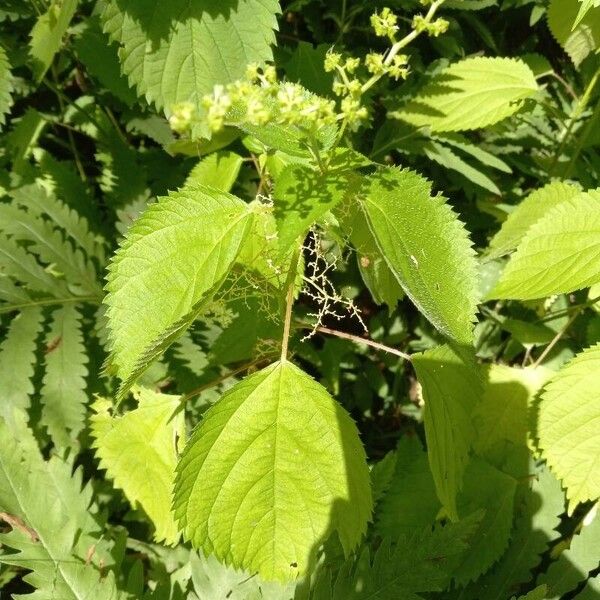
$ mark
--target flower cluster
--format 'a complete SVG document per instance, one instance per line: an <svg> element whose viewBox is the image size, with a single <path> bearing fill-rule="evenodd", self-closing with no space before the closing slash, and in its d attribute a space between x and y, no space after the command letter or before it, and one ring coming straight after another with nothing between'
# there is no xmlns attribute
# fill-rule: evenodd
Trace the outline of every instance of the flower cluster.
<svg viewBox="0 0 600 600"><path fill-rule="evenodd" d="M376 36L387 37L392 43L392 47L384 53L368 53L362 62L359 58L345 56L333 50L327 53L324 63L324 71L334 73L333 91L339 98L338 103L312 94L298 84L287 82L278 82L275 66L252 64L247 67L245 79L225 86L221 85L215 86L213 92L202 99L200 115L192 104L184 103L174 106L170 121L171 128L178 133L189 132L194 124L202 122L204 131L219 132L228 122L234 124L243 122L256 126L263 126L269 123L292 125L309 134L313 133L322 126L342 122L343 126L353 131L358 130L369 118L368 110L363 103L363 96L380 78L387 76L395 80L406 79L409 73L408 56L398 52L414 37L414 33L396 42L398 28L398 18L388 7L372 15L370 20ZM435 0L426 17L418 15L413 18L412 25L414 32L437 36L447 30L448 22L441 18L431 21L436 8L444 0ZM432 0L420 0L423 5L430 4Z"/></svg>
<svg viewBox="0 0 600 600"><path fill-rule="evenodd" d="M297 84L289 82L278 83L275 69L271 64L261 68L256 63L247 68L246 79L224 86L215 86L213 93L205 96L202 100L207 125L212 132L220 131L227 121L244 122L256 126L263 126L271 122L290 125L296 125L304 129L311 130L336 121L335 105L333 101L318 97Z"/></svg>
<svg viewBox="0 0 600 600"><path fill-rule="evenodd" d="M450 23L443 18L439 18L431 22L421 15L417 15L413 17L412 25L413 29L419 33L424 32L433 37L436 37L446 32Z"/></svg>

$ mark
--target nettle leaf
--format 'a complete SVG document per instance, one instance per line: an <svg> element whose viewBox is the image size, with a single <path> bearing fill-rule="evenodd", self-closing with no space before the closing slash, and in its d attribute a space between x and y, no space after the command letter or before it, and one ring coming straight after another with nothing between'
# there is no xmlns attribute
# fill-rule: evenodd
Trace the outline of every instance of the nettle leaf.
<svg viewBox="0 0 600 600"><path fill-rule="evenodd" d="M550 564L548 571L539 578L538 582L546 585L549 593L544 597L548 600L558 600L576 588L581 581L587 579L589 572L597 569L600 555L600 519L597 514L598 505L595 505L583 520L582 528L577 535L573 536L569 548L563 551L557 560Z"/></svg>
<svg viewBox="0 0 600 600"><path fill-rule="evenodd" d="M482 453L493 448L495 444L505 441L518 445L526 445L529 425L528 416L532 401L538 391L552 375L552 371L543 367L535 367L521 368L498 364L490 366L487 375L482 402L478 406L474 415L474 422L476 426L477 436L475 447L478 452Z"/></svg>
<svg viewBox="0 0 600 600"><path fill-rule="evenodd" d="M398 301L404 297L404 291L395 275L390 268L380 250L367 222L364 218L363 213L354 203L346 207L349 214L343 221L343 225L347 228L350 240L356 250L358 266L364 282L376 303L381 304L385 303L392 311L396 306Z"/></svg>
<svg viewBox="0 0 600 600"><path fill-rule="evenodd" d="M458 519L456 496L462 485L462 481L471 448L475 438L472 416L481 398L482 392L482 381L475 361L463 351L460 356L448 346L441 346L413 356L413 363L419 382L422 387L425 406L423 414L428 450L428 457L438 496L452 520Z"/></svg>
<svg viewBox="0 0 600 600"><path fill-rule="evenodd" d="M593 8L582 17L579 3L569 0L551 0L547 16L549 29L556 40L562 46L573 62L577 67L591 52L597 52L600 46L600 10Z"/></svg>
<svg viewBox="0 0 600 600"><path fill-rule="evenodd" d="M503 272L498 283L488 296L489 298L536 299L555 294L566 293L590 286L600 280L600 190L596 190L578 194L569 200L562 202L549 211L529 229L518 248Z"/></svg>
<svg viewBox="0 0 600 600"><path fill-rule="evenodd" d="M436 491L426 452L424 451L418 438L405 436L400 441L395 452L395 464L388 488L379 503L376 512L375 526L378 534L383 537L397 538L402 535L410 535L418 533L435 522L436 517L441 507Z"/></svg>
<svg viewBox="0 0 600 600"><path fill-rule="evenodd" d="M145 368L191 323L198 309L197 305L221 284L229 271L252 224L253 216L252 209L238 198L209 187L196 184L181 189L151 205L133 225L109 266L106 303L112 353L113 368L123 381L120 391L121 396Z"/></svg>
<svg viewBox="0 0 600 600"><path fill-rule="evenodd" d="M458 506L461 517L470 515L479 510L483 511L484 515L462 560L454 575L456 581L463 585L485 573L501 556L508 546L512 525L516 480L510 476L503 473L480 459L475 459L469 463L465 473L464 489L459 497Z"/></svg>
<svg viewBox="0 0 600 600"><path fill-rule="evenodd" d="M525 62L516 59L476 57L465 59L448 67L431 78L415 97L404 106L390 115L416 126L429 126L433 132L461 131L481 128L494 124L515 113L521 105L521 101L530 97L539 90L534 75Z"/></svg>
<svg viewBox="0 0 600 600"><path fill-rule="evenodd" d="M341 202L357 193L361 182L361 177L348 173L335 172L322 174L308 166L296 165L292 164L285 168L277 178L273 194L274 198L274 214L277 224L280 251L286 252L296 242L299 237L305 237L312 224Z"/></svg>
<svg viewBox="0 0 600 600"><path fill-rule="evenodd" d="M116 486L122 489L128 499L134 506L138 504L142 507L155 526L155 540L175 544L179 538L179 531L170 510L177 457L177 441L185 436L184 412L175 413L180 406L180 397L158 393L142 388L135 392L138 402L137 408L121 416L110 416L111 402L100 398L93 406L96 414L91 417L91 429L97 456L100 460L100 468L105 470Z"/></svg>
<svg viewBox="0 0 600 600"><path fill-rule="evenodd" d="M545 388L539 406L538 430L540 448L550 467L566 488L571 512L579 502L598 498L600 494L600 432L596 424L600 418L600 343L581 352L562 369L556 375Z"/></svg>
<svg viewBox="0 0 600 600"><path fill-rule="evenodd" d="M473 326L478 298L477 267L470 240L462 224L441 196L431 197L431 183L411 170L381 169L367 180L367 184L361 192L360 200L367 217L370 228L384 258L406 293L417 307L441 333L462 344L471 344L473 337Z"/></svg>
<svg viewBox="0 0 600 600"><path fill-rule="evenodd" d="M53 61L55 55L61 48L64 36L76 11L78 0L52 0L48 9L44 14L38 17L30 35L31 39L29 51L33 74L35 81L40 82Z"/></svg>
<svg viewBox="0 0 600 600"><path fill-rule="evenodd" d="M574 185L561 182L552 182L543 187L532 192L511 212L489 244L489 249L485 259L492 260L509 253L517 248L530 228L547 214L549 210L574 197L580 193L580 188Z"/></svg>
<svg viewBox="0 0 600 600"><path fill-rule="evenodd" d="M476 581L468 585L456 599L461 600L504 600L519 589L520 585L531 580L532 576L531 572L540 562L542 553L546 551L550 543L561 535L556 530L560 523L560 516L564 509L564 496L559 483L549 471L544 470L535 477L530 477L519 486L526 489L517 490L515 505L516 518L508 549L494 567Z"/></svg>
<svg viewBox="0 0 600 600"><path fill-rule="evenodd" d="M247 64L254 62L261 63L272 59L271 45L275 42L274 31L277 27L276 15L280 10L278 0L226 0L216 3L211 0L175 0L168 2L157 0L110 0L102 15L104 29L121 47L119 53L123 71L141 95L169 113L173 105L180 102L199 103L203 95L212 91L214 85L227 83L243 78Z"/></svg>
<svg viewBox="0 0 600 600"><path fill-rule="evenodd" d="M241 156L233 152L225 151L213 152L198 162L190 172L186 180L185 186L196 183L206 185L215 188L224 192L229 192L233 186L238 176L243 160Z"/></svg>
<svg viewBox="0 0 600 600"><path fill-rule="evenodd" d="M0 128L5 122L5 117L12 105L13 79L10 69L10 64L4 48L0 48Z"/></svg>
<svg viewBox="0 0 600 600"><path fill-rule="evenodd" d="M121 72L118 54L118 45L110 41L107 35L102 31L100 21L97 14L87 19L87 27L75 41L74 48L79 59L85 67L88 73L98 80L98 82L128 106L132 106L136 101L136 93L129 85L127 79Z"/></svg>
<svg viewBox="0 0 600 600"><path fill-rule="evenodd" d="M421 593L441 591L448 586L452 574L467 549L482 516L481 510L457 523L448 523L443 526L428 527L411 536L402 536L396 540L385 539L373 554L372 559L369 547L364 548L355 564L343 567L340 571L331 591L327 590L324 594L311 596L311 600L361 600L365 599L382 600L401 598L405 600L422 600Z"/></svg>
<svg viewBox="0 0 600 600"><path fill-rule="evenodd" d="M336 530L347 554L354 548L365 531L372 507L368 468L355 424L341 406L311 377L289 362L278 362L248 377L224 394L220 401L208 410L187 444L177 469L174 499L174 512L185 536L206 553L213 553L223 562L258 573L267 580L287 580L306 574L317 548Z"/></svg>

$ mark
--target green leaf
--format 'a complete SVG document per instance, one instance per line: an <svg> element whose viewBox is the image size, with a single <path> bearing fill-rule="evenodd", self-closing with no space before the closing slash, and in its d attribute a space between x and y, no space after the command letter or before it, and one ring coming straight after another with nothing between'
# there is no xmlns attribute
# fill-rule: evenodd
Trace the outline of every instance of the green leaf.
<svg viewBox="0 0 600 600"><path fill-rule="evenodd" d="M518 600L546 600L547 596L547 588L545 585L541 585L532 590L523 596L519 596ZM513 600L517 597L513 597Z"/></svg>
<svg viewBox="0 0 600 600"><path fill-rule="evenodd" d="M109 266L106 303L114 368L123 381L120 391L121 396L129 388L135 379L166 347L162 342L171 343L193 320L201 302L222 283L233 264L252 222L253 213L250 208L237 198L214 189L196 184L162 198L150 207L133 225Z"/></svg>
<svg viewBox="0 0 600 600"><path fill-rule="evenodd" d="M90 231L88 222L75 210L57 198L55 194L50 192L39 184L22 186L11 193L16 204L27 209L29 213L39 217L49 218L54 224L62 229L75 244L85 251L87 257L95 257L103 265L105 261L104 239ZM71 191L77 195L77 201L81 200L82 191L81 187L74 187ZM56 181L52 183L57 187L57 191L66 192Z"/></svg>
<svg viewBox="0 0 600 600"><path fill-rule="evenodd" d="M190 560L194 590L200 599L255 600L291 600L294 596L294 582L283 586L276 582L264 582L255 574L235 570L222 564L212 555L206 557L201 554L191 553Z"/></svg>
<svg viewBox="0 0 600 600"><path fill-rule="evenodd" d="M84 66L87 72L112 94L127 105L132 106L137 98L135 92L129 85L126 77L121 74L117 44L111 42L106 34L102 32L101 26L98 16L95 15L87 19L87 27L75 41L74 48L80 61Z"/></svg>
<svg viewBox="0 0 600 600"><path fill-rule="evenodd" d="M476 57L465 59L448 67L432 78L408 104L389 115L419 127L428 126L435 132L460 131L476 129L492 125L513 114L519 109L522 100L530 97L537 92L538 88L534 75L525 63L517 59Z"/></svg>
<svg viewBox="0 0 600 600"><path fill-rule="evenodd" d="M569 200L562 202L549 211L529 229L515 253L511 258L494 289L489 293L488 298L535 299L555 294L566 293L590 286L600 281L600 189L579 194Z"/></svg>
<svg viewBox="0 0 600 600"><path fill-rule="evenodd" d="M97 509L91 506L91 486L82 487L82 469L72 474L72 466L56 457L47 462L42 459L32 434L22 423L10 429L0 420L0 510L14 520L11 532L0 534L0 544L15 551L0 553L0 562L30 571L22 579L37 590L31 594L19 597L40 600L52 599L69 600L92 598L100 600L124 600L125 596L117 590L112 572L104 568L111 559L104 542L98 539L102 531L92 515Z"/></svg>
<svg viewBox="0 0 600 600"><path fill-rule="evenodd" d="M600 555L600 519L597 515L597 505L595 505L584 518L582 527L578 534L572 537L569 547L561 553L558 559L550 564L548 571L538 579L538 583L546 585L548 589L547 600L559 600L577 587L579 583L587 578L589 572L597 569Z"/></svg>
<svg viewBox="0 0 600 600"><path fill-rule="evenodd" d="M484 511L484 515L462 560L454 575L456 581L462 585L474 580L489 569L502 555L508 546L512 525L516 480L496 469L482 460L474 459L467 467L464 480L464 488L458 499L458 507L461 517L469 515L479 510Z"/></svg>
<svg viewBox="0 0 600 600"><path fill-rule="evenodd" d="M179 532L170 510L177 457L177 441L185 436L184 412L175 413L180 406L179 397L158 393L142 388L136 391L137 407L121 416L110 416L111 402L99 398L93 406L96 414L91 417L91 429L97 456L100 460L100 468L105 470L116 486L122 490L133 506L140 505L155 526L155 540L174 545L179 539Z"/></svg>
<svg viewBox="0 0 600 600"><path fill-rule="evenodd" d="M36 82L40 82L51 65L55 55L62 48L63 38L76 11L78 0L52 0L48 10L37 19L30 35L29 53L34 78Z"/></svg>
<svg viewBox="0 0 600 600"><path fill-rule="evenodd" d="M560 535L556 530L560 523L560 516L564 509L564 496L558 482L549 471L544 470L539 475L527 478L524 490L518 490L515 506L516 518L509 546L500 561L490 571L468 586L456 596L456 600L504 600L519 589L520 585L529 581L532 577L531 571L540 563L542 553L546 551L550 543Z"/></svg>
<svg viewBox="0 0 600 600"><path fill-rule="evenodd" d="M538 430L540 447L550 467L566 488L571 512L579 502L598 498L600 494L600 432L596 425L600 417L600 343L581 352L556 374L544 390L539 405Z"/></svg>
<svg viewBox="0 0 600 600"><path fill-rule="evenodd" d="M275 42L276 16L280 9L277 0L224 0L217 5L210 0L201 0L191 3L187 0L176 0L166 3L159 0L110 0L102 15L105 30L120 46L119 54L123 71L141 95L169 114L173 105L182 102L198 104L203 96L212 91L214 85L227 83L243 78L248 63L262 63L272 58L271 45Z"/></svg>
<svg viewBox="0 0 600 600"><path fill-rule="evenodd" d="M273 194L274 198L274 215L277 223L280 252L287 252L300 238L304 239L311 225L344 200L353 197L358 193L361 179L349 173L340 173L335 171L322 174L309 167L292 164L285 168L277 178Z"/></svg>
<svg viewBox="0 0 600 600"><path fill-rule="evenodd" d="M0 47L0 128L5 122L5 117L12 105L13 79L10 69L10 64L4 48Z"/></svg>
<svg viewBox="0 0 600 600"><path fill-rule="evenodd" d="M580 23L586 15L592 8L596 8L600 6L600 2L597 0L580 0L580 5L578 14L573 26L572 29L575 29Z"/></svg>
<svg viewBox="0 0 600 600"><path fill-rule="evenodd" d="M423 152L427 157L448 169L458 172L469 181L497 195L501 195L500 190L494 182L486 175L466 162L450 148L438 142L432 141L423 145Z"/></svg>
<svg viewBox="0 0 600 600"><path fill-rule="evenodd" d="M63 448L73 445L79 433L84 427L87 398L86 389L86 377L88 373L86 365L88 360L83 343L83 335L81 329L81 315L73 303L57 309L53 314L51 325L46 337L45 370L41 392L42 412L42 422L46 427L56 447Z"/></svg>
<svg viewBox="0 0 600 600"><path fill-rule="evenodd" d="M329 73L324 70L324 63L326 55L330 48L328 44L320 44L316 48L311 44L304 41L299 41L289 59L284 66L287 77L290 81L297 82L310 91L321 96L329 96L332 94L333 74Z"/></svg>
<svg viewBox="0 0 600 600"><path fill-rule="evenodd" d="M89 295L100 297L101 293L101 288L95 266L84 254L80 249L74 249L59 230L55 229L50 222L35 215L35 211L22 210L13 204L0 204L0 231L12 236L14 240L29 242L28 251L38 256L42 262L52 265L55 271L64 277L70 291L75 295Z"/></svg>
<svg viewBox="0 0 600 600"><path fill-rule="evenodd" d="M225 151L211 153L198 162L190 172L186 180L185 186L193 184L201 184L209 186L224 192L229 192L233 186L238 176L243 160L241 156L233 152Z"/></svg>
<svg viewBox="0 0 600 600"><path fill-rule="evenodd" d="M596 575L596 576L589 579L586 584L582 590L578 595L574 597L574 600L597 600L600 594L600 575Z"/></svg>
<svg viewBox="0 0 600 600"><path fill-rule="evenodd" d="M177 470L174 499L175 515L186 536L197 547L236 567L258 572L265 579L284 580L305 574L318 547L333 531L337 532L347 554L354 548L365 531L372 507L368 468L356 428L349 416L318 383L290 362L275 364L246 378L224 394L220 401L208 410L186 446Z"/></svg>
<svg viewBox="0 0 600 600"><path fill-rule="evenodd" d="M395 539L403 535L413 535L421 532L428 526L434 523L441 506L440 502L437 496L434 482L428 462L427 454L423 449L419 440L415 437L402 436L395 453L395 467L388 488L380 502L376 512L375 527L378 534L383 537L390 537Z"/></svg>
<svg viewBox="0 0 600 600"><path fill-rule="evenodd" d="M347 207L349 215L344 215L343 226L348 233L351 242L356 250L358 266L364 282L376 303L381 304L386 303L391 310L395 309L398 301L404 297L404 292L402 287L383 256L361 210L354 204Z"/></svg>
<svg viewBox="0 0 600 600"><path fill-rule="evenodd" d="M532 192L511 212L489 244L489 249L485 259L492 260L509 253L518 247L530 228L545 216L548 211L579 194L580 190L577 186L560 182L552 182L543 187Z"/></svg>
<svg viewBox="0 0 600 600"><path fill-rule="evenodd" d="M579 3L571 0L551 0L547 15L548 25L552 34L557 41L565 50L575 65L579 66L590 53L597 52L600 45L600 10L593 8L582 17Z"/></svg>
<svg viewBox="0 0 600 600"><path fill-rule="evenodd" d="M406 293L418 308L440 332L461 344L471 344L473 337L472 333L478 297L477 268L471 244L466 231L451 209L440 196L431 197L431 184L413 171L390 169L380 170L368 179L368 185L361 195L361 203L366 214L370 228L384 258Z"/></svg>
<svg viewBox="0 0 600 600"><path fill-rule="evenodd" d="M546 382L552 374L550 370L540 367L521 368L498 364L490 366L487 375L482 402L478 406L474 415L474 422L476 426L477 436L475 447L479 453L484 453L493 448L495 444L503 442L511 442L516 445L526 445L529 426L528 416L534 396Z"/></svg>
<svg viewBox="0 0 600 600"><path fill-rule="evenodd" d="M403 536L394 543L389 538L383 541L371 559L369 548L365 547L354 566L346 570L342 569L335 583L331 594L323 598L338 600L386 600L390 599L419 600L423 598L419 593L442 591L449 583L451 575L468 546L483 514L479 512L457 523L451 523L433 528L429 527L418 534L409 537Z"/></svg>
<svg viewBox="0 0 600 600"><path fill-rule="evenodd" d="M472 416L481 399L482 391L482 381L475 361L463 351L460 356L448 346L441 346L413 356L413 363L419 382L422 387L425 406L423 415L428 449L428 457L438 496L452 520L458 519L456 496L462 485L462 481L471 447L475 438Z"/></svg>
<svg viewBox="0 0 600 600"><path fill-rule="evenodd" d="M43 315L40 307L32 307L24 310L12 320L8 331L0 346L0 381L2 381L2 401L0 405L0 414L8 423L12 422L14 409L25 409L29 407L31 395L34 391L33 378L36 360L37 339L43 324Z"/></svg>

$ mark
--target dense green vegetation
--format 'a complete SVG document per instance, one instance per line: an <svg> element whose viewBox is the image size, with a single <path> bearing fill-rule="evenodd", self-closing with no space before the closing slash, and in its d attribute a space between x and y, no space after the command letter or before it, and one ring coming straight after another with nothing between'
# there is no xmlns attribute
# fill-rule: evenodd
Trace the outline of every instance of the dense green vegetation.
<svg viewBox="0 0 600 600"><path fill-rule="evenodd" d="M293 0L3 0L0 9L0 595L45 600L293 600L479 600L600 598L600 360L600 5L597 0Z"/></svg>

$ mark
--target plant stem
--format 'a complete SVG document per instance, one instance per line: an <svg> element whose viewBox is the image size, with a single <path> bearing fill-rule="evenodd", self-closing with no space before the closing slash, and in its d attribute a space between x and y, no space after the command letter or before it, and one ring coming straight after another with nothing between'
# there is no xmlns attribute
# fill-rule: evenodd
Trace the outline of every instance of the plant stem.
<svg viewBox="0 0 600 600"><path fill-rule="evenodd" d="M79 297L57 298L46 299L16 304L12 304L8 306L0 306L0 314L3 314L24 309L27 308L39 306L48 306L60 304L75 303L90 303L100 305L102 300L102 299L96 296L83 296Z"/></svg>
<svg viewBox="0 0 600 600"><path fill-rule="evenodd" d="M577 103L573 110L560 144L558 146L549 169L550 174L554 174L557 164L568 141L574 127L587 105L597 82L600 77L600 68L595 72L587 86L582 97Z"/></svg>
<svg viewBox="0 0 600 600"><path fill-rule="evenodd" d="M565 325L555 336L537 359L533 364L533 367L536 368L540 366L543 361L558 342L564 335L569 328L575 320L580 314L582 309L580 308L571 316Z"/></svg>
<svg viewBox="0 0 600 600"><path fill-rule="evenodd" d="M359 336L336 330L321 326L317 326L314 330L318 332L330 335L357 343L369 346L377 349L400 357L410 362L412 357L408 354L396 349L367 338L363 338ZM303 325L299 325L299 328L304 329L313 329L312 326Z"/></svg>
<svg viewBox="0 0 600 600"><path fill-rule="evenodd" d="M182 396L180 400L180 404L183 404L192 398L211 388L215 387L221 383L243 372L264 361L268 357L264 356L260 358L245 364L215 379L208 383L198 387Z"/></svg>
<svg viewBox="0 0 600 600"><path fill-rule="evenodd" d="M281 354L280 359L282 363L286 361L288 352L289 340L291 325L292 309L294 302L294 296L296 275L301 251L300 247L297 247L293 254L286 282L287 288L285 303L286 302L285 310L284 325L281 348Z"/></svg>

